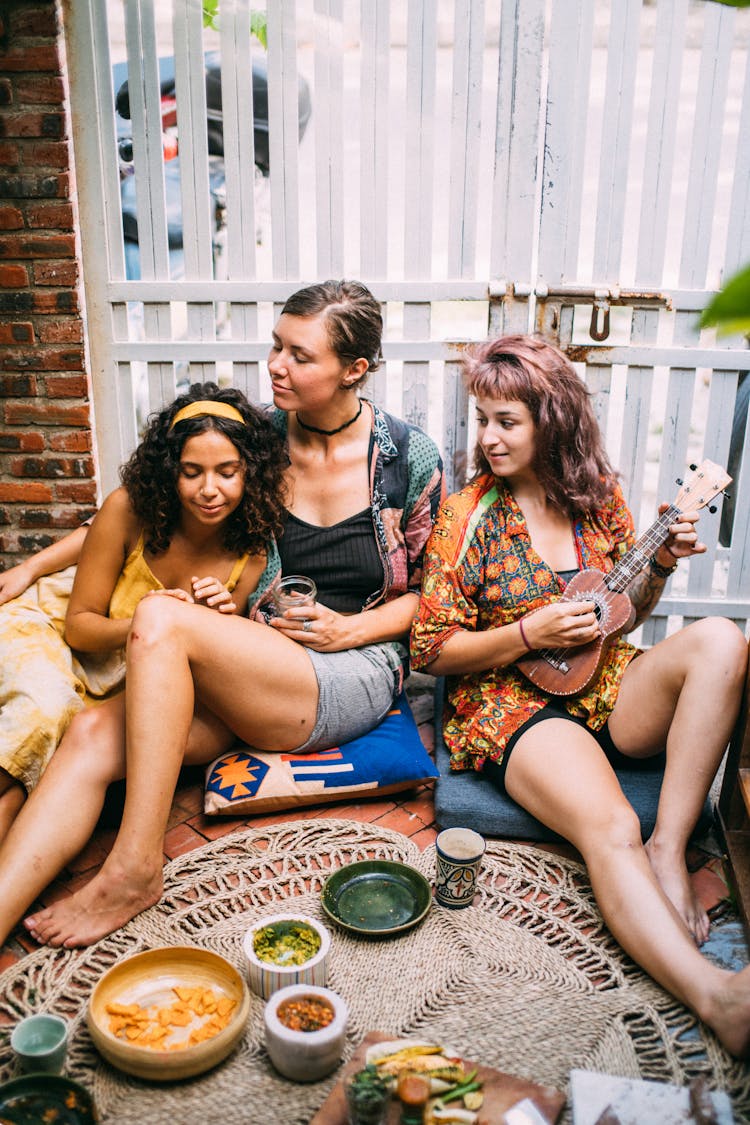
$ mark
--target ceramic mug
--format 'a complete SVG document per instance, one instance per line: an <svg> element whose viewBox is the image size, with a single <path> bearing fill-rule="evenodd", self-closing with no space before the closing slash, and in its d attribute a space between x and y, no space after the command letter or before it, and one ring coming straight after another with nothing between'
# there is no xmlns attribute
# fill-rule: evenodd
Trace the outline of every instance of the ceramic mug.
<svg viewBox="0 0 750 1125"><path fill-rule="evenodd" d="M66 1057L69 1031L67 1020L53 1014L43 1013L29 1016L19 1022L14 1029L11 1036L11 1047L18 1061L22 1071L30 1072L58 1074L62 1071Z"/></svg>
<svg viewBox="0 0 750 1125"><path fill-rule="evenodd" d="M438 834L436 841L436 877L435 898L440 905L450 908L462 908L471 905L476 891L477 879L486 845L482 836L473 830L459 827L444 830Z"/></svg>

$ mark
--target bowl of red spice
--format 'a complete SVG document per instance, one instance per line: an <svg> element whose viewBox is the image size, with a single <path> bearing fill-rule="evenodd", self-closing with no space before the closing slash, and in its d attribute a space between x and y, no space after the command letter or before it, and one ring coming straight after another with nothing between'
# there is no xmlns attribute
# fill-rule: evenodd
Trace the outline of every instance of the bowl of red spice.
<svg viewBox="0 0 750 1125"><path fill-rule="evenodd" d="M273 1065L282 1075L295 1081L316 1081L332 1071L338 1064L342 1054L349 1011L342 998L328 988L297 984L285 987L275 992L267 1002L264 1013L266 1050Z"/></svg>

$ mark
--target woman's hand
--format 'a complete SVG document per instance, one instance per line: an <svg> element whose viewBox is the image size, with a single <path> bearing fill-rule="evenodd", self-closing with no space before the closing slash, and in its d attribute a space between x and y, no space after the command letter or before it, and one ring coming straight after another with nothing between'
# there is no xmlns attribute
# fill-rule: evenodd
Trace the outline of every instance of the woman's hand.
<svg viewBox="0 0 750 1125"><path fill-rule="evenodd" d="M665 542L657 551L654 556L658 565L668 568L673 567L677 560L706 552L707 546L699 541L695 525L699 518L699 512L680 512L679 522L670 525L668 538ZM663 514L671 505L664 503L659 506L659 515Z"/></svg>
<svg viewBox="0 0 750 1125"><path fill-rule="evenodd" d="M191 579L193 595L195 602L217 610L221 613L232 614L237 612L237 607L226 587L215 577L198 578L193 576Z"/></svg>
<svg viewBox="0 0 750 1125"><path fill-rule="evenodd" d="M270 622L271 626L298 643L322 652L340 651L351 646L351 616L340 614L317 602L312 605L286 610L283 615L272 618Z"/></svg>
<svg viewBox="0 0 750 1125"><path fill-rule="evenodd" d="M24 562L12 567L0 574L0 605L5 603L19 596L26 591L35 580L33 572L27 562Z"/></svg>
<svg viewBox="0 0 750 1125"><path fill-rule="evenodd" d="M601 634L595 611L595 603L590 601L572 601L560 600L533 611L522 618L523 626L523 636L532 650L561 647L565 648L587 644L595 640Z"/></svg>

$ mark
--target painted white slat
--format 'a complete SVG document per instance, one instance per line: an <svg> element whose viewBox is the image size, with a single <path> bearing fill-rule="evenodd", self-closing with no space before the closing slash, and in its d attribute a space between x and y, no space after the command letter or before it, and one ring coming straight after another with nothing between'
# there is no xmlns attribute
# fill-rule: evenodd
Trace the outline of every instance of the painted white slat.
<svg viewBox="0 0 750 1125"><path fill-rule="evenodd" d="M250 0L221 0L221 76L224 164L226 188L227 258L229 278L245 281L256 277L256 223L254 189L255 172L254 115L252 72L253 54L250 27Z"/></svg>
<svg viewBox="0 0 750 1125"><path fill-rule="evenodd" d="M456 0L455 9L453 54L454 62L452 101L450 195L448 217L448 276L473 277L476 258L477 202L482 127L481 116L482 71L484 36L484 0Z"/></svg>
<svg viewBox="0 0 750 1125"><path fill-rule="evenodd" d="M644 164L636 275L636 285L662 284L675 151L676 130L688 0L672 0L667 4L658 5Z"/></svg>
<svg viewBox="0 0 750 1125"><path fill-rule="evenodd" d="M128 90L131 116L137 209L139 260L142 279L151 279L169 275L165 194L157 46L152 0L137 0L125 7L126 40L128 55Z"/></svg>
<svg viewBox="0 0 750 1125"><path fill-rule="evenodd" d="M250 28L250 0L222 0L220 25L221 29L221 75L224 164L226 181L226 217L227 231L226 248L228 277L244 282L254 280L257 272L256 253L255 168L254 117L252 70L253 55L257 49L252 42ZM257 338L258 320L256 304L236 301L229 305L229 325L233 339L250 340ZM259 398L259 373L257 363L234 363L232 369L232 383L254 401Z"/></svg>
<svg viewBox="0 0 750 1125"><path fill-rule="evenodd" d="M544 0L509 0L501 5L498 65L490 268L490 277L532 283L538 226L537 176L542 105L541 89L544 58ZM523 89L525 96L518 98L515 91Z"/></svg>
<svg viewBox="0 0 750 1125"><path fill-rule="evenodd" d="M640 3L632 2L612 4L607 55L607 73L601 143L593 263L593 279L621 278L621 259L632 123L639 30Z"/></svg>
<svg viewBox="0 0 750 1125"><path fill-rule="evenodd" d="M725 109L728 68L731 51L734 12L722 5L710 3L704 6L705 25L694 120L692 146L679 275L681 285L703 287L705 283L714 216L714 204Z"/></svg>
<svg viewBox="0 0 750 1125"><path fill-rule="evenodd" d="M437 7L428 0L409 0L407 21L407 73L406 118L404 125L405 167L405 277L412 278L431 275L433 211L433 158L435 89L435 67L437 40Z"/></svg>
<svg viewBox="0 0 750 1125"><path fill-rule="evenodd" d="M565 4L552 5L549 45L549 65L542 177L538 277L549 285L559 284L576 276L579 240L583 169L585 165L585 124L587 113L593 19L592 0L570 0Z"/></svg>
<svg viewBox="0 0 750 1125"><path fill-rule="evenodd" d="M287 278L299 276L299 190L298 145L298 77L296 58L296 34L295 5L293 0L275 0L267 9L269 141L273 273L275 277Z"/></svg>
<svg viewBox="0 0 750 1125"><path fill-rule="evenodd" d="M174 0L173 29L175 56L175 82L179 139L183 243L185 277L210 279L213 275L211 212L206 125L206 94L202 34L202 8L200 0ZM188 336L202 340L212 340L215 336L215 316L213 303L187 305ZM215 379L215 364L190 365L190 381L206 381Z"/></svg>
<svg viewBox="0 0 750 1125"><path fill-rule="evenodd" d="M160 89L156 32L152 0L137 0L125 8L126 43L128 54L128 89L132 130L138 230L138 259L141 277L147 280L169 275L169 263L161 117ZM156 410L175 397L174 369L170 362L147 364L148 410ZM144 303L142 325L146 339L170 340L172 334L171 309L168 303ZM134 327L140 325L134 317Z"/></svg>
<svg viewBox="0 0 750 1125"><path fill-rule="evenodd" d="M654 375L653 367L631 365L627 367L621 440L618 468L623 473L626 496L637 527L641 527L643 492L646 474L646 465ZM658 333L659 315L657 310L639 309L632 312L630 341L642 345L648 345L654 342Z"/></svg>
<svg viewBox="0 0 750 1125"><path fill-rule="evenodd" d="M443 424L441 450L443 457L447 491L450 493L461 488L469 475L468 424L469 399L463 384L460 365L455 363L446 363L444 369L444 395Z"/></svg>
<svg viewBox="0 0 750 1125"><path fill-rule="evenodd" d="M390 7L389 0L368 0L361 8L360 137L360 275L384 278L387 274L389 223L388 189L389 153L389 105Z"/></svg>
<svg viewBox="0 0 750 1125"><path fill-rule="evenodd" d="M315 64L315 112L313 120L315 132L317 270L320 277L338 277L343 274L346 197L344 192L343 137L342 109L344 100L342 54L343 38L343 8L341 0L315 0L314 11Z"/></svg>
<svg viewBox="0 0 750 1125"><path fill-rule="evenodd" d="M737 136L737 144L734 165L734 182L730 210L725 265L726 276L731 275L750 260L750 60L750 50L746 57L744 90L742 96L742 107Z"/></svg>

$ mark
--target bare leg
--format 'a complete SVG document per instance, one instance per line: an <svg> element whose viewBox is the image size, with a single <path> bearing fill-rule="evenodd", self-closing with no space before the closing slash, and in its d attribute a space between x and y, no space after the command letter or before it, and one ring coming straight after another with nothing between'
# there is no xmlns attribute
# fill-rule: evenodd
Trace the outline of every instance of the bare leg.
<svg viewBox="0 0 750 1125"><path fill-rule="evenodd" d="M51 856L49 847L44 851L48 861L54 861L53 877L84 845L95 825L102 807L108 784L125 776L125 698L122 694L114 700L86 711L75 719L55 758L63 751L60 768L66 784L76 782L90 814L81 818L78 835L63 855ZM24 924L37 941L55 946L63 944L72 930L87 925L87 914L96 915L96 903L88 898L88 884L77 893L27 918ZM188 763L206 761L222 752L231 742L233 736L215 717L201 709L191 726L185 758ZM157 901L161 893L161 868L150 898L136 913ZM4 871L0 854L0 874Z"/></svg>
<svg viewBox="0 0 750 1125"><path fill-rule="evenodd" d="M12 824L23 805L26 798L26 792L23 786L18 782L5 770L0 768L0 844L5 839Z"/></svg>
<svg viewBox="0 0 750 1125"><path fill-rule="evenodd" d="M623 795L615 775L590 733L563 719L553 719L533 727L520 738L511 755L506 776L507 792L521 805L576 846L586 863L596 899L608 928L631 957L659 983L708 1023L729 1050L741 1056L750 1048L750 967L735 975L713 965L699 952L687 927L663 891L642 844L638 819Z"/></svg>
<svg viewBox="0 0 750 1125"><path fill-rule="evenodd" d="M185 759L197 691L216 717L213 728L204 716L204 744L193 749L189 761L207 761L227 746L227 727L253 745L287 751L303 743L314 724L317 705L317 679L305 649L266 626L235 617L226 617L168 598L146 598L138 605L128 645L126 708L127 740L126 758L127 790L121 827L110 855L92 881L69 899L46 910L42 928L36 916L33 930L42 940L71 947L91 944L158 900L162 890L163 838L179 769ZM216 737L225 738L217 748Z"/></svg>
<svg viewBox="0 0 750 1125"><path fill-rule="evenodd" d="M726 619L709 618L690 625L637 658L627 669L609 725L613 739L622 752L639 757L666 747L667 761L654 831L646 846L651 865L663 889L699 944L708 937L709 919L697 899L685 863L686 848L727 745L738 713L747 660L747 644L739 629Z"/></svg>
<svg viewBox="0 0 750 1125"><path fill-rule="evenodd" d="M124 776L124 704L121 695L76 716L39 782L21 810L0 850L0 942L5 940L20 916L60 871L86 844L96 824L109 782Z"/></svg>

